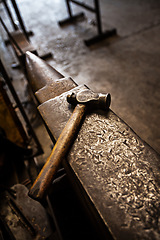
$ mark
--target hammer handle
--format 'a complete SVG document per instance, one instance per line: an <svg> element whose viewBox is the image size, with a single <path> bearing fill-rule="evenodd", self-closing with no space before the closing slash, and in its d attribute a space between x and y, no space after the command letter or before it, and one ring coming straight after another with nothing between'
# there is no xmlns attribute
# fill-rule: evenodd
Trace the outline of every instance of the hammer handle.
<svg viewBox="0 0 160 240"><path fill-rule="evenodd" d="M29 196L34 199L39 201L43 199L47 192L54 178L54 176L58 169L60 165L60 164L66 155L73 141L74 137L77 132L79 126L84 114L86 109L86 105L82 104L77 104L72 114L65 127L61 133L51 153L42 169L34 183L31 188L29 192Z"/></svg>

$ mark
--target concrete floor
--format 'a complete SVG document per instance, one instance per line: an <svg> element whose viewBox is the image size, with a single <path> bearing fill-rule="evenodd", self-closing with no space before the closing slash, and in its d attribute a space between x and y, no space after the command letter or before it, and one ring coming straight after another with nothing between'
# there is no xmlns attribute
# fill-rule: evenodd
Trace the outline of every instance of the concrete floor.
<svg viewBox="0 0 160 240"><path fill-rule="evenodd" d="M83 21L79 21L75 24L60 28L57 22L67 17L67 13L64 0L39 0L35 1L29 0L20 0L18 5L23 16L27 29L33 31L34 35L31 40L40 55L50 51L53 53L53 59L48 61L50 64L66 76L70 76L79 84L87 84L92 90L105 93L110 91L112 98L111 109L127 123L136 133L156 150L160 153L160 130L159 126L160 112L160 1L152 0L137 0L133 1L123 0L119 1L103 0L100 1L103 26L104 30L115 27L117 30L117 36L104 41L89 48L84 45L83 39L88 39L96 34L96 28L94 25L94 15L86 11L86 17ZM25 85L23 78L18 70L10 70L15 79L20 79L21 84ZM6 54L10 54L9 62L12 63L16 60L11 49L7 48ZM73 5L73 10L76 13L82 10L80 7ZM0 10L3 17L6 18L2 5ZM94 4L92 0L84 1L90 5ZM5 35L1 28L2 40Z"/></svg>

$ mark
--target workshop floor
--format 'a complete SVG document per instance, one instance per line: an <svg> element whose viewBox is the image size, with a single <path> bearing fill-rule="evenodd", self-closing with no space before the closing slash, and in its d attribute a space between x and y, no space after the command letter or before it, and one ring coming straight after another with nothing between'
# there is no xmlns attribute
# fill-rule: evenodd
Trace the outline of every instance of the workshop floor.
<svg viewBox="0 0 160 240"><path fill-rule="evenodd" d="M58 21L68 17L64 0L22 0L17 1L26 26L28 30L32 30L35 34L30 39L40 55L50 52L53 52L53 58L47 62L66 76L70 76L79 84L87 84L92 90L105 93L110 91L112 98L111 109L129 125L136 133L156 150L160 153L160 75L160 1L154 0L137 0L133 1L123 0L100 0L103 28L104 29L117 28L117 36L104 41L91 47L85 47L83 40L88 39L96 34L95 17L94 15L73 4L73 9L75 13L83 10L86 14L86 18L73 25L68 25L62 28L58 25ZM9 70L14 80L14 84L18 83L18 88L21 89L20 85L25 88L26 84L19 70ZM16 60L9 46L4 57L8 62L8 66ZM34 126L38 128L38 134L41 142L43 139L43 133L39 127ZM0 11L3 17L6 18L2 4L0 4ZM84 1L92 6L93 0ZM4 33L1 29L2 35L4 39Z"/></svg>

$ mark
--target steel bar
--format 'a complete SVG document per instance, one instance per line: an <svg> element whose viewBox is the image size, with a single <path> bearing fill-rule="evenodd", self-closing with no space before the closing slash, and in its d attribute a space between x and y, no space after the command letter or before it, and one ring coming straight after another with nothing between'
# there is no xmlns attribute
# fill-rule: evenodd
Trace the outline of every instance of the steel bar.
<svg viewBox="0 0 160 240"><path fill-rule="evenodd" d="M104 32L103 32L100 34L98 34L90 39L84 40L84 42L86 45L87 46L91 46L93 44L100 42L100 41L112 36L116 35L116 29L110 29L112 30L108 30Z"/></svg>
<svg viewBox="0 0 160 240"><path fill-rule="evenodd" d="M88 10L92 12L96 12L96 9L91 7L86 4L82 2L79 2L75 0L66 0L72 2Z"/></svg>
<svg viewBox="0 0 160 240"><path fill-rule="evenodd" d="M84 13L82 12L75 15L72 15L71 17L64 19L60 21L58 21L58 24L61 26L65 26L63 25L68 24L76 21L76 20L81 18L84 17Z"/></svg>
<svg viewBox="0 0 160 240"><path fill-rule="evenodd" d="M22 18L19 10L17 4L15 0L11 0L12 4L18 19L20 25L28 41L29 41L28 33L27 32Z"/></svg>
<svg viewBox="0 0 160 240"><path fill-rule="evenodd" d="M102 34L102 27L101 20L100 11L99 4L99 0L94 0L95 8L96 18L97 22L98 34Z"/></svg>
<svg viewBox="0 0 160 240"><path fill-rule="evenodd" d="M22 116L26 123L36 144L37 146L37 151L34 156L39 155L43 153L43 151L42 147L36 135L28 118L23 107L17 94L14 88L6 71L1 60L0 61L0 71L2 72L2 76L3 76L10 90L12 95L15 100L18 107L22 115Z"/></svg>
<svg viewBox="0 0 160 240"><path fill-rule="evenodd" d="M5 24L1 18L0 16L0 21L8 36L11 42L15 45L19 52L23 55L24 54L22 50L17 43L8 30Z"/></svg>
<svg viewBox="0 0 160 240"><path fill-rule="evenodd" d="M72 17L72 11L70 6L70 2L69 4L70 0L66 0L66 4L68 9L68 12L70 16L71 19Z"/></svg>
<svg viewBox="0 0 160 240"><path fill-rule="evenodd" d="M5 7L9 17L11 21L12 25L14 29L15 30L19 29L18 28L13 19L12 13L11 12L7 3L7 0L2 0L3 3Z"/></svg>

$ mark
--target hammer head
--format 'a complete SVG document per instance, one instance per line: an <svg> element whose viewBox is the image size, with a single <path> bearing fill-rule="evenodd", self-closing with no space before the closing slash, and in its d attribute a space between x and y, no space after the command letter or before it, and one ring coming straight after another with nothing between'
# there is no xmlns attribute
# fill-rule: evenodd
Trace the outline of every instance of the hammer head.
<svg viewBox="0 0 160 240"><path fill-rule="evenodd" d="M79 104L84 104L89 106L90 107L96 107L104 110L108 110L111 102L111 95L109 93L105 94L97 93L92 92L90 89L85 89L87 90L83 90L75 94L75 93L70 94L67 96L67 100L69 103L74 105Z"/></svg>

